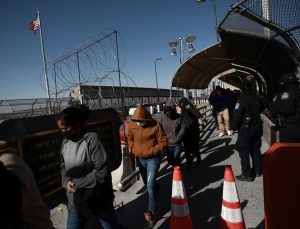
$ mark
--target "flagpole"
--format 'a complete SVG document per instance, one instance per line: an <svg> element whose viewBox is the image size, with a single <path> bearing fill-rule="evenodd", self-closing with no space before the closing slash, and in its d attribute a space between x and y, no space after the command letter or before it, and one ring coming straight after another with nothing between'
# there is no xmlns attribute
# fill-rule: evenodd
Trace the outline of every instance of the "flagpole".
<svg viewBox="0 0 300 229"><path fill-rule="evenodd" d="M40 35L40 39L42 52L43 63L44 69L44 74L46 86L47 95L49 99L49 104L48 111L50 114L52 113L51 100L49 86L48 78L47 74L46 61L44 49L43 38L42 28L42 24L41 22L39 10L38 11L38 17L40 30L39 28Z"/></svg>

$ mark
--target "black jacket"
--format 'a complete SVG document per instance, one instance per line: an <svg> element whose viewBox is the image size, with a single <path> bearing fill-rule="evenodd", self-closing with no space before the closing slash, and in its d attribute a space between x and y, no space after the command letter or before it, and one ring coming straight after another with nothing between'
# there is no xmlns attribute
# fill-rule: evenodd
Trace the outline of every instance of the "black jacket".
<svg viewBox="0 0 300 229"><path fill-rule="evenodd" d="M281 118L283 122L284 121L299 121L300 123L300 89L297 85L292 84L288 85L285 85L285 86L274 98L272 103L270 104L269 109L270 113L274 119Z"/></svg>
<svg viewBox="0 0 300 229"><path fill-rule="evenodd" d="M251 95L243 93L242 93L238 99L234 109L233 114L232 126L233 130L237 130L241 128L246 128L247 120L250 116L249 127L252 127L256 125L261 125L260 114L261 113L263 109L263 105L260 97L256 95Z"/></svg>

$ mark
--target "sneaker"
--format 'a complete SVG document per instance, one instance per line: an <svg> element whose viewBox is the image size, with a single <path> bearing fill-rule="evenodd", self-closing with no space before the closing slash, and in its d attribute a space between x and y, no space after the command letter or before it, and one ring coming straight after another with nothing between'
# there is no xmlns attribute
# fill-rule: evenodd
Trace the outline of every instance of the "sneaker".
<svg viewBox="0 0 300 229"><path fill-rule="evenodd" d="M152 212L147 211L147 212L144 213L145 219L145 223L144 228L153 228L154 224L155 224L154 221L154 216Z"/></svg>
<svg viewBox="0 0 300 229"><path fill-rule="evenodd" d="M252 182L254 179L253 177L249 176L245 176L241 174L241 175L236 176L236 179L240 181Z"/></svg>
<svg viewBox="0 0 300 229"><path fill-rule="evenodd" d="M227 134L230 136L232 136L232 134L233 134L231 130L227 130Z"/></svg>
<svg viewBox="0 0 300 229"><path fill-rule="evenodd" d="M226 133L222 132L217 136L221 137L225 135L225 134Z"/></svg>

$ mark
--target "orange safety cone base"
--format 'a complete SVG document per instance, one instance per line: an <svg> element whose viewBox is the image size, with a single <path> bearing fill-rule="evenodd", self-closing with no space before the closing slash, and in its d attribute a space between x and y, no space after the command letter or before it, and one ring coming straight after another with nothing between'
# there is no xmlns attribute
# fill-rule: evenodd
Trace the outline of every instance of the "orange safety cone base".
<svg viewBox="0 0 300 229"><path fill-rule="evenodd" d="M225 167L224 179L223 194L222 204L221 223L221 228L224 229L246 229L246 228L242 213L239 199L238 194L236 188L234 174L230 165L229 165Z"/></svg>
<svg viewBox="0 0 300 229"><path fill-rule="evenodd" d="M182 217L178 217L177 215L177 217L172 214L171 216L171 220L170 227L172 229L193 229L193 227L191 217L190 215Z"/></svg>
<svg viewBox="0 0 300 229"><path fill-rule="evenodd" d="M229 222L224 220L225 219L221 219L221 229L246 229L246 227L244 221L236 223Z"/></svg>
<svg viewBox="0 0 300 229"><path fill-rule="evenodd" d="M192 220L190 215L189 212L188 204L185 192L182 176L182 174L179 166L175 166L173 172L172 197L171 195L171 214L170 225L170 229L193 229Z"/></svg>

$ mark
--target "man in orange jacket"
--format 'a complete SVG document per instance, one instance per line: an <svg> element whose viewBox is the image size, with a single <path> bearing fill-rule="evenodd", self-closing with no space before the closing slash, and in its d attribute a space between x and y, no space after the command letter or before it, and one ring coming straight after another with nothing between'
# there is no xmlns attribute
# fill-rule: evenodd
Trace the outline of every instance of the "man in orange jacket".
<svg viewBox="0 0 300 229"><path fill-rule="evenodd" d="M159 185L156 180L158 173L161 161L161 154L167 147L167 138L161 124L154 120L151 115L146 109L143 105L139 105L136 109L131 119L133 122L129 123L128 128L126 132L128 143L129 152L133 153L136 157L140 172L144 183L147 187L148 195L148 210L144 213L145 217L145 228L152 228L154 225L154 214L156 205L155 200L158 193Z"/></svg>

